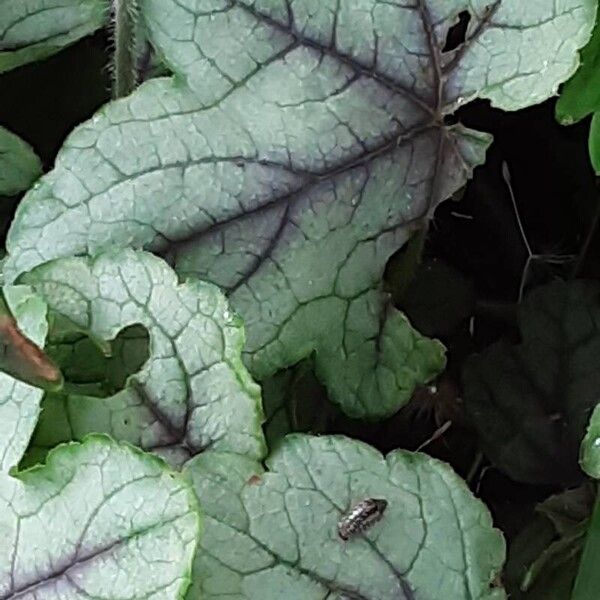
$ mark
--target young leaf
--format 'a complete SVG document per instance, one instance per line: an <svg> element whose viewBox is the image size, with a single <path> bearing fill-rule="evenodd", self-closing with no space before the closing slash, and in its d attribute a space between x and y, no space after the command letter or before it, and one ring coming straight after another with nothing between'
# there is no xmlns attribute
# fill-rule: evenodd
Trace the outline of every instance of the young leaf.
<svg viewBox="0 0 600 600"><path fill-rule="evenodd" d="M315 353L317 373L334 399L353 417L384 417L406 404L416 385L431 379L445 365L441 346L418 335L382 292L381 279L387 259L432 215L436 205L465 184L474 167L482 163L491 137L459 126L447 126L444 118L474 97L489 98L495 106L513 110L549 98L577 66L577 49L587 42L596 14L596 0L530 1L525 12L521 0L420 0L413 4L366 0L359 2L297 0L292 3L211 0L186 4L172 0L143 0L139 10L155 46L177 74L176 79L150 81L125 100L109 105L69 137L51 174L22 202L8 237L9 258L5 270L9 279L53 257L98 251L111 244L141 246L168 256L178 273L198 275L223 287L247 326L246 364L260 380ZM465 9L472 15L464 45L443 53L449 29Z"/></svg>
<svg viewBox="0 0 600 600"><path fill-rule="evenodd" d="M573 590L572 600L593 600L600 585L600 576L597 566L600 553L600 498L597 494L595 505L587 530L585 544ZM600 405L596 405L592 414L587 431L581 445L580 463L583 469L589 476L595 479L600 479Z"/></svg>
<svg viewBox="0 0 600 600"><path fill-rule="evenodd" d="M250 378L241 361L243 331L240 319L231 311L225 298L215 286L195 280L178 283L176 275L162 260L147 253L128 250L108 251L94 259L82 258L59 259L39 267L22 278L44 297L55 320L60 318L101 343L113 340L121 330L132 325L141 325L148 331L150 357L138 374L130 376L123 390L106 399L72 394L60 397L71 439L80 439L90 432L108 433L114 437L160 453L178 463L208 447L260 458L265 453L261 427L260 390ZM49 415L50 432L41 431L40 435L57 435L54 424L60 415Z"/></svg>
<svg viewBox="0 0 600 600"><path fill-rule="evenodd" d="M590 114L594 113L589 134L589 152L592 165L597 174L600 175L600 18L598 18L592 37L581 53L581 65L575 74L565 85L562 90L561 95L556 105L556 117L563 125L569 125L580 120Z"/></svg>
<svg viewBox="0 0 600 600"><path fill-rule="evenodd" d="M169 471L161 460L131 447L119 444L103 436L90 436L84 442L62 446L51 453L46 464L11 477L0 473L0 529L3 535L0 550L0 598L7 600L37 599L42 600L105 598L112 600L143 598L150 600L179 600L189 585L191 565L199 533L199 514L194 495L181 477Z"/></svg>
<svg viewBox="0 0 600 600"><path fill-rule="evenodd" d="M497 600L505 597L502 588L492 587L505 555L502 535L492 527L490 514L447 465L426 456L398 450L384 458L370 446L343 437L290 435L267 461L268 472L264 473L260 464L239 456L208 452L190 461L185 468L205 511L205 534L195 562L193 584L188 597L210 600L222 597L311 600L319 598L351 598L375 600L430 598ZM380 522L345 542L339 538L336 525L345 512L368 497L382 498L389 502Z"/></svg>
<svg viewBox="0 0 600 600"><path fill-rule="evenodd" d="M570 125L595 112L600 111L600 18L598 18L591 38L581 52L581 63L576 73L564 85L556 105L556 117L561 124Z"/></svg>
<svg viewBox="0 0 600 600"><path fill-rule="evenodd" d="M43 346L47 334L46 305L39 296L26 286L10 286L3 289L4 299L11 314L0 315L0 321L12 326L3 333L11 332L10 340L2 335L4 348L0 362L0 368L14 374L19 380L5 372L0 372L0 473L4 473L17 464L26 448L38 419L39 407L44 391L33 384L43 382L36 368L39 364L38 348L32 344ZM29 361L29 357L21 352L23 348L27 349L35 348L33 364ZM15 336L19 343L14 347ZM22 379L26 379L31 383L25 383ZM15 327L15 318L18 328Z"/></svg>
<svg viewBox="0 0 600 600"><path fill-rule="evenodd" d="M525 300L519 311L519 322L522 340L520 345L514 346L504 341L494 345L468 362L463 373L465 407L478 431L484 451L494 463L516 480L531 483L567 484L579 481L582 476L577 463L579 448L591 410L598 402L600 391L600 289L597 283L577 281L569 283L558 282L536 289Z"/></svg>
<svg viewBox="0 0 600 600"><path fill-rule="evenodd" d="M27 189L42 173L41 162L30 146L20 138L3 127L0 127L0 195L9 196Z"/></svg>
<svg viewBox="0 0 600 600"><path fill-rule="evenodd" d="M51 56L66 46L92 33L104 25L108 15L109 0L0 0L0 74L19 66Z"/></svg>

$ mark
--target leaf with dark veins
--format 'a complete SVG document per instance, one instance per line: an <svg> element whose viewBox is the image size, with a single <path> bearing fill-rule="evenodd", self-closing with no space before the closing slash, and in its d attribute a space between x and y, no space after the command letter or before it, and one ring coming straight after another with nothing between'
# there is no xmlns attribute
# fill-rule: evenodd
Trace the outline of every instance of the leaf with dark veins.
<svg viewBox="0 0 600 600"><path fill-rule="evenodd" d="M0 372L0 473L6 473L19 462L28 444L38 419L43 392L39 387L34 387L34 383L41 383L41 377L37 369L39 356L35 354L33 362L28 361L27 353L22 354L22 350L39 352L38 345L43 346L47 336L47 307L44 301L27 286L6 286L2 291L3 298L0 302L10 311L10 315L5 314L0 316L0 322L5 319L5 324L11 324L9 338L0 326L0 340L3 346L0 367L21 377L17 379L6 372ZM25 384L24 378L30 382ZM42 362L43 367L49 366ZM15 348L15 335L17 343Z"/></svg>
<svg viewBox="0 0 600 600"><path fill-rule="evenodd" d="M109 10L109 0L0 0L0 73L7 71L31 62L43 59L56 53L63 48L92 33L103 26L107 22Z"/></svg>
<svg viewBox="0 0 600 600"><path fill-rule="evenodd" d="M208 452L190 461L184 468L203 507L205 531L194 565L192 586L187 596L190 600L201 597L207 600L223 598L277 600L285 597L300 600L350 599L364 600L499 600L506 597L502 588L492 586L504 559L504 544L500 532L492 527L490 513L448 466L425 455L397 450L385 458L370 446L343 437L294 435L288 436L267 461L267 472L256 462L240 456ZM338 537L337 525L342 515L361 500L371 497L387 499L388 505L380 522L345 542Z"/></svg>
<svg viewBox="0 0 600 600"><path fill-rule="evenodd" d="M150 600L177 600L183 597L189 584L191 565L200 531L198 508L194 495L180 476L170 471L160 459L102 436L91 436L83 442L62 446L51 453L46 464L24 472L15 477L0 474L0 529L2 536L0 547L0 600L81 600L90 599L128 600L135 598Z"/></svg>
<svg viewBox="0 0 600 600"><path fill-rule="evenodd" d="M129 250L113 250L93 259L81 258L59 259L39 267L23 277L46 301L55 321L59 316L78 330L101 342L113 340L122 329L134 325L142 325L149 333L149 358L139 372L129 377L123 390L105 399L72 394L54 396L50 425L52 435L57 421L68 424L70 431L60 431L61 439L79 439L91 432L102 432L160 454L173 463L180 463L208 447L247 455L258 459L264 455L264 441L261 429L262 416L259 388L251 379L241 361L244 334L239 317L231 311L223 294L212 284L191 280L179 284L176 274L160 259L144 252ZM37 438L46 434L37 432Z"/></svg>
<svg viewBox="0 0 600 600"><path fill-rule="evenodd" d="M530 0L525 6L521 0L417 0L413 2L314 0L209 0L194 3L171 0L144 0L139 7L151 39L177 77L149 82L125 100L108 105L67 139L53 171L23 200L9 234L6 270L9 278L57 256L98 252L110 245L144 247L167 257L179 274L194 274L225 288L235 309L244 319L248 336L244 361L260 380L315 353L316 374L327 385L331 398L353 417L380 417L391 414L408 401L416 385L431 379L445 364L441 346L417 334L382 291L381 280L387 260L433 212L438 204L464 185L475 167L483 162L491 137L444 121L459 105L476 97L488 98L498 107L515 109L545 100L577 68L577 51L588 39L595 18L596 0ZM463 9L472 14L465 43L452 52L442 52L448 32Z"/></svg>

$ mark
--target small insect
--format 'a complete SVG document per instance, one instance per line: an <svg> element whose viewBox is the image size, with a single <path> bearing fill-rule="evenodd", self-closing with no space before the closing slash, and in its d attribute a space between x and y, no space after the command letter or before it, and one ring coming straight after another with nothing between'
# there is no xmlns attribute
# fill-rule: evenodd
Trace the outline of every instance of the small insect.
<svg viewBox="0 0 600 600"><path fill-rule="evenodd" d="M388 503L385 499L380 499L368 498L356 504L338 523L338 533L340 538L345 541L356 534L367 529L381 519Z"/></svg>

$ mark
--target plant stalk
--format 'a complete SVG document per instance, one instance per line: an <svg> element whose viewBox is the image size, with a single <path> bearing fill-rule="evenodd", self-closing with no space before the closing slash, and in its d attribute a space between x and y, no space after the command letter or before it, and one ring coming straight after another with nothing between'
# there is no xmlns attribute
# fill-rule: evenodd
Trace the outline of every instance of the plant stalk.
<svg viewBox="0 0 600 600"><path fill-rule="evenodd" d="M128 95L135 89L137 81L136 64L136 43L135 39L138 11L137 0L113 0L112 8L113 18L113 37L114 41L113 70L113 98L117 99Z"/></svg>

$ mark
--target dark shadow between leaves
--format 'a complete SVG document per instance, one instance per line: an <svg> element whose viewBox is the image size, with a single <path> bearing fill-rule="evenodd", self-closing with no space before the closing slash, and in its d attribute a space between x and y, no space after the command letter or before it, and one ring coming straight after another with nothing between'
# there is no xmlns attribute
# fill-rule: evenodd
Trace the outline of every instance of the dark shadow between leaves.
<svg viewBox="0 0 600 600"><path fill-rule="evenodd" d="M65 378L64 391L68 393L104 398L114 395L123 389L131 376L139 372L150 356L149 347L149 333L144 326L138 324L123 328L111 342L91 338L85 333L78 331L65 331L63 322L51 330L46 350L49 356L60 366Z"/></svg>

